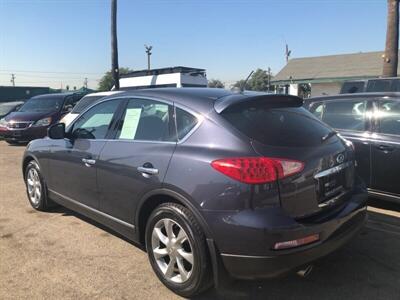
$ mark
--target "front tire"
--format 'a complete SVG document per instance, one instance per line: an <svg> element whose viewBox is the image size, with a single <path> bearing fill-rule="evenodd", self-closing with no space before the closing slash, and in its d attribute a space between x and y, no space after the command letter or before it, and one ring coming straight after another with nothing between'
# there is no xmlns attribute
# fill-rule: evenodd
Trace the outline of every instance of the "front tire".
<svg viewBox="0 0 400 300"><path fill-rule="evenodd" d="M28 163L25 172L25 181L28 199L32 207L37 210L42 211L47 211L49 208L45 183L41 174L40 168L36 161L32 161Z"/></svg>
<svg viewBox="0 0 400 300"><path fill-rule="evenodd" d="M162 283L168 288L177 294L184 297L192 297L199 294L209 288L212 284L211 268L207 249L205 236L192 212L185 207L181 205L173 203L166 203L160 205L154 210L149 218L146 228L146 246L150 263L154 271Z"/></svg>

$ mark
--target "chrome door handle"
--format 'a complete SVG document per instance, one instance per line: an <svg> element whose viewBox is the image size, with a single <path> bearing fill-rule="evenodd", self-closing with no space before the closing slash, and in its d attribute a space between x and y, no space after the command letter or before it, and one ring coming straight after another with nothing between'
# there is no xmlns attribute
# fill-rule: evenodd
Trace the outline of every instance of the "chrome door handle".
<svg viewBox="0 0 400 300"><path fill-rule="evenodd" d="M96 160L92 159L83 158L82 161L87 167L89 167L95 164L96 162Z"/></svg>
<svg viewBox="0 0 400 300"><path fill-rule="evenodd" d="M159 170L155 168L138 167L137 170L142 173L147 175L157 175L159 172Z"/></svg>

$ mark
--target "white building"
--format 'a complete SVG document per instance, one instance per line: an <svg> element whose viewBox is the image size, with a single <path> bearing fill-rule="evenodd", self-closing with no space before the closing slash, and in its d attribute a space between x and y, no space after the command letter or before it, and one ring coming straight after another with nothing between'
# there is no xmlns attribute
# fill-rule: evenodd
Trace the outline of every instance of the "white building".
<svg viewBox="0 0 400 300"><path fill-rule="evenodd" d="M120 81L120 88L130 88L134 89L147 88L172 87L207 87L208 82L205 69L192 68L188 67L176 66L178 67L173 67L156 69L135 71L129 73L121 76Z"/></svg>

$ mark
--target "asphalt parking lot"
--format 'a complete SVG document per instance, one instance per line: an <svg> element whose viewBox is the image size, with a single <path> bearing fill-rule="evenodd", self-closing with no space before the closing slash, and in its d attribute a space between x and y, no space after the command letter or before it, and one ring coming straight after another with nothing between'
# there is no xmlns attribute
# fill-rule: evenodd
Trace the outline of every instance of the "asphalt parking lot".
<svg viewBox="0 0 400 300"><path fill-rule="evenodd" d="M0 140L0 299L173 299L179 298L164 287L152 272L145 253L117 235L107 230L100 225L64 208L57 208L49 213L35 212L27 201L20 166L24 146L9 146ZM228 291L218 292L213 289L199 299L236 298L255 299L400 299L400 206L373 200L369 209L369 221L358 237L345 247L316 263L313 273L307 278L301 278L295 275L264 282L236 282Z"/></svg>

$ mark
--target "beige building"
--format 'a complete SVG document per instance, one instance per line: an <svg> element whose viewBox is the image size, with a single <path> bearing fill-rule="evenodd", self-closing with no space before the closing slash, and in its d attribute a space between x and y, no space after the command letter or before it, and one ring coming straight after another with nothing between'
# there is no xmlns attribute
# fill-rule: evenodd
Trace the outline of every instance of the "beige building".
<svg viewBox="0 0 400 300"><path fill-rule="evenodd" d="M311 96L330 95L339 93L342 83L347 80L364 79L379 77L382 72L383 62L382 58L383 51L373 52L334 55L314 57L296 58L290 59L286 65L273 79L271 83L282 88L287 88L289 94L301 95L302 85L307 84L311 85Z"/></svg>

